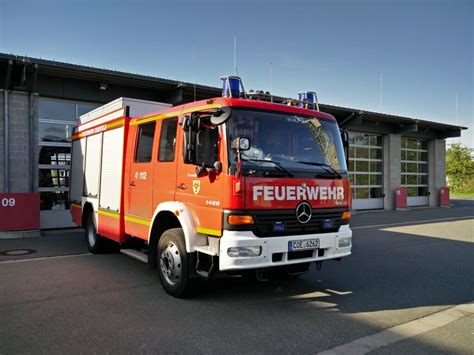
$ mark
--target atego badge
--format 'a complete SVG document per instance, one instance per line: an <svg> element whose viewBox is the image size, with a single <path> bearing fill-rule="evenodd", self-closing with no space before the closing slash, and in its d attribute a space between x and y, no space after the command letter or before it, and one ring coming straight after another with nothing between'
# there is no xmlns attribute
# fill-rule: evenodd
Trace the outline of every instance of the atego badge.
<svg viewBox="0 0 474 355"><path fill-rule="evenodd" d="M199 180L193 180L193 184L192 185L194 194L198 194L200 190L201 181Z"/></svg>

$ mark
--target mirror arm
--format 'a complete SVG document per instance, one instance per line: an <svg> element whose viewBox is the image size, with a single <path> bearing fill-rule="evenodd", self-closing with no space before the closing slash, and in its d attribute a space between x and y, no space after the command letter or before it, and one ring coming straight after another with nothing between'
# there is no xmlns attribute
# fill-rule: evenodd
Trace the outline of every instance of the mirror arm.
<svg viewBox="0 0 474 355"><path fill-rule="evenodd" d="M196 167L196 173L197 177L199 177L203 176L204 171L205 172L207 173L207 170L204 163L201 164L203 165L197 166Z"/></svg>

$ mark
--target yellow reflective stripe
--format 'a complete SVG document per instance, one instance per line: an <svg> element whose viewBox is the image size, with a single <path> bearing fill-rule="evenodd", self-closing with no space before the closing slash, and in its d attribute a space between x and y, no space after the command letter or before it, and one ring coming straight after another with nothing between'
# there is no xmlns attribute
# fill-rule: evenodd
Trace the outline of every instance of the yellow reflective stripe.
<svg viewBox="0 0 474 355"><path fill-rule="evenodd" d="M125 216L125 220L131 222L148 226L152 223L148 220L143 219L130 216Z"/></svg>
<svg viewBox="0 0 474 355"><path fill-rule="evenodd" d="M116 218L118 219L120 217L119 213L113 212L102 210L98 210L98 213L109 217Z"/></svg>
<svg viewBox="0 0 474 355"><path fill-rule="evenodd" d="M86 129L73 135L68 139L71 141L75 140L85 137L83 136L87 136L100 133L114 128L123 126L125 123L125 119L120 119L116 121L111 123L106 123L105 125L106 129L98 131L94 133L89 134L91 130L95 129L94 128L88 129ZM103 125L102 126L98 126L98 127L102 127ZM87 135L84 134L87 133Z"/></svg>
<svg viewBox="0 0 474 355"><path fill-rule="evenodd" d="M115 122L113 122L109 124L107 124L107 129L115 128L116 127L123 126L125 121L124 119L121 119Z"/></svg>
<svg viewBox="0 0 474 355"><path fill-rule="evenodd" d="M137 121L133 121L129 124L132 125L136 125L153 121L166 118L178 116L181 113L177 111L173 111L175 112L170 112L168 113L150 117Z"/></svg>
<svg viewBox="0 0 474 355"><path fill-rule="evenodd" d="M71 203L70 205L73 207L77 207L81 208L82 207L81 204Z"/></svg>
<svg viewBox="0 0 474 355"><path fill-rule="evenodd" d="M145 123L153 121L177 116L197 111L208 109L219 108L223 106L220 104L210 104L208 105L204 105L191 108L184 110L178 111L174 111L154 116L131 122L130 125L136 125Z"/></svg>
<svg viewBox="0 0 474 355"><path fill-rule="evenodd" d="M222 234L220 230L216 230L212 229L202 228L198 227L197 229L196 227L196 231L201 234L205 234L217 236L221 236L221 234Z"/></svg>

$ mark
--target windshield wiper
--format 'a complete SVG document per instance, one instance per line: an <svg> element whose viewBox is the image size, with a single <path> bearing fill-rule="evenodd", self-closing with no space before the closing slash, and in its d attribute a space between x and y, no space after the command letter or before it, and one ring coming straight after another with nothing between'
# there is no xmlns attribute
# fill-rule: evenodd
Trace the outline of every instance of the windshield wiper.
<svg viewBox="0 0 474 355"><path fill-rule="evenodd" d="M256 159L251 159L245 158L247 159L242 159L242 161L257 162L257 163L260 162L271 163L275 165L279 171L283 172L284 173L288 176L290 177L294 177L294 174L284 167L283 167L281 163L272 160Z"/></svg>
<svg viewBox="0 0 474 355"><path fill-rule="evenodd" d="M309 165L322 167L326 172L331 173L337 177L339 179L343 178L342 177L342 175L330 165L325 163L317 162L298 161L295 162L299 163Z"/></svg>

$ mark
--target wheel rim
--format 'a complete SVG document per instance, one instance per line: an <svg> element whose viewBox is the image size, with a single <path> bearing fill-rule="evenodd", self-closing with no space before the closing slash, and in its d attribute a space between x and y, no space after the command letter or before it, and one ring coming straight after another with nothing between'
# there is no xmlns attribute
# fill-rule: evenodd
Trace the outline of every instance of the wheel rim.
<svg viewBox="0 0 474 355"><path fill-rule="evenodd" d="M181 259L179 251L177 247L174 243L169 243L165 248L161 254L160 259L160 266L161 272L167 283L171 285L175 285L179 282L181 275Z"/></svg>
<svg viewBox="0 0 474 355"><path fill-rule="evenodd" d="M93 248L96 242L96 236L94 227L92 223L89 223L88 228L88 233L87 233L89 245Z"/></svg>

